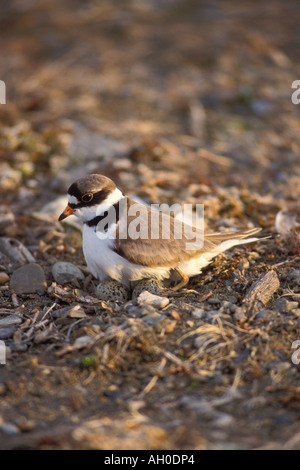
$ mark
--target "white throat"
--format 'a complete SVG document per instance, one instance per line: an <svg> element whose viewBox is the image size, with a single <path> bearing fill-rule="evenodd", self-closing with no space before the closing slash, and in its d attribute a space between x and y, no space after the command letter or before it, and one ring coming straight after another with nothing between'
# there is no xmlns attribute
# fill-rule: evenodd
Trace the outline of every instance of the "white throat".
<svg viewBox="0 0 300 470"><path fill-rule="evenodd" d="M101 215L115 204L121 200L123 196L122 192L116 187L107 197L104 201L99 204L91 206L82 207L76 210L74 214L76 216L83 222L87 222L91 220L97 216Z"/></svg>

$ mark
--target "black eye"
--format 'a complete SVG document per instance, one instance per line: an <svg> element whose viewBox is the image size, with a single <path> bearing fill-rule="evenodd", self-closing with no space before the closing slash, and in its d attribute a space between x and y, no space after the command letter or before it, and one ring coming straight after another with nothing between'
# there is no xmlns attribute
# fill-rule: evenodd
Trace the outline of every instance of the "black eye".
<svg viewBox="0 0 300 470"><path fill-rule="evenodd" d="M81 200L86 203L90 202L93 198L93 194L91 193L87 193L85 194L81 197Z"/></svg>

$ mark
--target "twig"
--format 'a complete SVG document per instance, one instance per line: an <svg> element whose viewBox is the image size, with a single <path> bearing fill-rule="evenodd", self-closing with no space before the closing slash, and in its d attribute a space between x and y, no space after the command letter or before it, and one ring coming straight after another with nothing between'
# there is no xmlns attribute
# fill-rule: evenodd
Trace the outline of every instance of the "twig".
<svg viewBox="0 0 300 470"><path fill-rule="evenodd" d="M41 320L42 321L44 320L46 316L50 313L57 304L58 303L54 302L51 307L49 307L43 316Z"/></svg>
<svg viewBox="0 0 300 470"><path fill-rule="evenodd" d="M147 385L144 389L140 394L140 397L145 395L145 394L149 393L156 384L159 378L159 374L157 374L153 376ZM161 373L165 366L167 362L166 358L164 357L163 357L158 367L159 372Z"/></svg>

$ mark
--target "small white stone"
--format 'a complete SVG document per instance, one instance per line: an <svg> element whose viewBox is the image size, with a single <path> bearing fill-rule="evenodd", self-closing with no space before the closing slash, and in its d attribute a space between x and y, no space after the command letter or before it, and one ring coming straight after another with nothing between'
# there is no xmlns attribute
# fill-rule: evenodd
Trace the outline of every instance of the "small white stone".
<svg viewBox="0 0 300 470"><path fill-rule="evenodd" d="M10 435L8 436L13 436L19 433L20 431L18 427L13 423L9 422L5 422L0 426L0 430L5 434Z"/></svg>
<svg viewBox="0 0 300 470"><path fill-rule="evenodd" d="M137 282L136 283L133 289L132 294L132 300L136 300L140 294L144 291L147 291L153 294L157 295L161 295L166 289L161 285L161 281L159 281L155 279L144 279Z"/></svg>
<svg viewBox="0 0 300 470"><path fill-rule="evenodd" d="M150 305L155 308L159 309L163 308L169 304L169 299L165 297L161 297L153 294L147 291L143 291L138 297L136 302L140 305Z"/></svg>
<svg viewBox="0 0 300 470"><path fill-rule="evenodd" d="M86 335L76 338L75 342L74 343L75 346L83 346L90 343L92 341L92 337L88 335Z"/></svg>
<svg viewBox="0 0 300 470"><path fill-rule="evenodd" d="M192 313L192 317L193 316L197 318L203 318L205 314L205 311L201 308L195 308Z"/></svg>

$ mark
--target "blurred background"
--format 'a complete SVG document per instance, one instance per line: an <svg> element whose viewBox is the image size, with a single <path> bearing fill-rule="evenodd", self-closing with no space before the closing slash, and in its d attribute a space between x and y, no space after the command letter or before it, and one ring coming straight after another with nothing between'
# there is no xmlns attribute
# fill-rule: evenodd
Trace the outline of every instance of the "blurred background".
<svg viewBox="0 0 300 470"><path fill-rule="evenodd" d="M292 104L292 83L300 78L300 0L12 0L0 3L0 79L6 83L6 104L0 104L0 294L1 336L13 351L0 375L0 447L11 448L182 449L299 448L299 369L291 363L292 341L299 339L300 171L300 105ZM88 276L81 245L81 232L56 221L65 206L66 190L76 178L98 171L114 179L123 191L148 203L204 203L207 230L231 230L261 226L269 240L228 252L189 284L190 290L170 299L169 310L143 312L132 305L95 299L96 281ZM271 269L275 278L270 303L256 314L244 314L241 306L258 279ZM70 261L87 275L61 285L52 272L57 261ZM93 338L89 349L78 349L81 339ZM29 262L34 257L39 275L33 276ZM17 271L19 250L24 270ZM71 441L65 428L72 429Z"/></svg>
<svg viewBox="0 0 300 470"><path fill-rule="evenodd" d="M297 1L179 0L86 0L12 0L1 5L0 27L1 35L0 78L6 83L6 104L0 107L0 153L1 157L0 182L4 198L11 197L6 190L18 193L21 186L29 204L42 203L63 192L73 179L89 172L100 171L114 178L128 192L138 192L148 201L174 199L174 188L178 199L205 198L216 184L249 188L275 197L295 200L299 197L300 175L299 154L300 142L299 107L291 102L292 82L300 77L299 55L300 39L299 21L300 6Z"/></svg>

